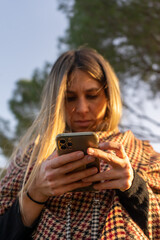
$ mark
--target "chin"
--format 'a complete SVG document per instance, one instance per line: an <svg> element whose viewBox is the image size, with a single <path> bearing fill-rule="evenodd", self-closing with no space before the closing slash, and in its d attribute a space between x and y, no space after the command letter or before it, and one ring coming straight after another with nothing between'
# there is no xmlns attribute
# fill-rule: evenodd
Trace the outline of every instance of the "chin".
<svg viewBox="0 0 160 240"><path fill-rule="evenodd" d="M76 126L70 126L70 128L67 124L67 130L73 132L95 132L96 130L96 126L92 126L94 125L86 127L78 126L80 127Z"/></svg>
<svg viewBox="0 0 160 240"><path fill-rule="evenodd" d="M72 129L73 132L91 132L95 131L95 128L91 127L93 128L82 128Z"/></svg>

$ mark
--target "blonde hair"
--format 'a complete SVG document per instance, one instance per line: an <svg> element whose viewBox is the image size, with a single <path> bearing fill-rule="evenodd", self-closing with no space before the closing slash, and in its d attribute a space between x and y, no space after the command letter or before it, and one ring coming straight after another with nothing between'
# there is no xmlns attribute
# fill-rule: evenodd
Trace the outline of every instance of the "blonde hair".
<svg viewBox="0 0 160 240"><path fill-rule="evenodd" d="M46 160L51 153L55 150L56 146L55 139L57 134L66 131L65 110L65 96L68 80L70 79L70 75L77 69L80 69L88 73L98 81L100 82L104 89L108 103L108 106L106 110L106 117L104 120L107 126L105 130L110 131L116 129L119 123L121 115L122 108L119 85L119 82L113 70L108 62L98 53L95 50L87 48L80 48L76 50L71 50L66 52L59 57L53 66L51 72L47 81L44 87L42 95L42 101L41 108L39 114L25 135L22 139L17 149L22 148L23 155L30 144L33 143L33 149L25 175L21 192L21 194L28 189L34 179L42 161ZM34 166L27 181L29 170L32 165ZM13 155L15 159L16 150Z"/></svg>

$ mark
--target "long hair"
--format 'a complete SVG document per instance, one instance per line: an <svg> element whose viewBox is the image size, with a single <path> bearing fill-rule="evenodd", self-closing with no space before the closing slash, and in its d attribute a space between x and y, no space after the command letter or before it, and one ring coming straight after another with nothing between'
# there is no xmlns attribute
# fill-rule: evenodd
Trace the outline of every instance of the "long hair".
<svg viewBox="0 0 160 240"><path fill-rule="evenodd" d="M39 114L18 145L17 149L21 149L23 155L30 144L34 143L33 145L33 149L25 175L21 192L21 194L28 189L34 179L42 161L45 161L51 153L55 150L56 146L55 139L57 134L65 132L66 128L65 113L65 97L68 80L69 80L72 73L77 69L79 69L91 75L96 80L100 82L104 89L108 103L106 111L106 116L104 120L106 128L105 131L111 131L117 128L121 115L121 107L122 107L118 80L113 70L108 62L95 50L88 48L78 48L80 49L67 51L58 58L52 68L43 90L41 102L42 100L41 108ZM29 178L27 177L31 166L33 166L33 168ZM15 160L16 150L13 155Z"/></svg>

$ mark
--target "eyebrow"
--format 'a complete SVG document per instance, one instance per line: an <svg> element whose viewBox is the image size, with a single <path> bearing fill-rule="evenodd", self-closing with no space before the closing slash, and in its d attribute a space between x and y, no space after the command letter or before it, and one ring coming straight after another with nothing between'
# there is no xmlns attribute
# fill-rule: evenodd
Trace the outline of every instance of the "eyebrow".
<svg viewBox="0 0 160 240"><path fill-rule="evenodd" d="M91 92L95 91L99 92L99 91L103 89L101 88L92 88L90 89L86 89L85 92ZM67 93L75 93L75 91L67 90Z"/></svg>

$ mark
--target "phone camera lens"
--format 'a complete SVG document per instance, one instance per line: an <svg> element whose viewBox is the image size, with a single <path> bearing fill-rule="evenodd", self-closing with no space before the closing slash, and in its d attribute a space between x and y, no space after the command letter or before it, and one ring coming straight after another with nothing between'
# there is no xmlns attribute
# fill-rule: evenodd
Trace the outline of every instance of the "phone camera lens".
<svg viewBox="0 0 160 240"><path fill-rule="evenodd" d="M72 142L68 142L68 145L69 147L72 146Z"/></svg>
<svg viewBox="0 0 160 240"><path fill-rule="evenodd" d="M61 138L60 143L64 144L66 142L64 141L66 140L62 139Z"/></svg>
<svg viewBox="0 0 160 240"><path fill-rule="evenodd" d="M61 149L65 150L66 149L66 145L62 145L61 148Z"/></svg>

